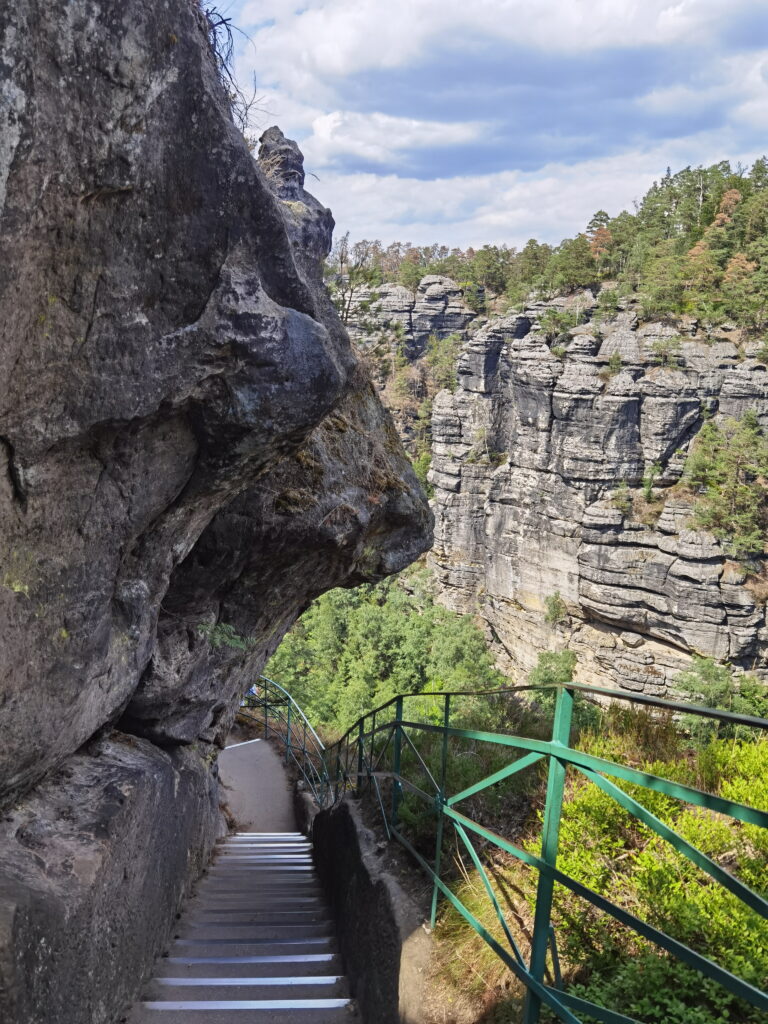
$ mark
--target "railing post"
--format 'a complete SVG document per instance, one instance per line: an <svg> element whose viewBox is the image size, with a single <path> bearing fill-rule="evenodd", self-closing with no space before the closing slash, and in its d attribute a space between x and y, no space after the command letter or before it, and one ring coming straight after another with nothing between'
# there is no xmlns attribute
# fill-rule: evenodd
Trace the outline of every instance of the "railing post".
<svg viewBox="0 0 768 1024"><path fill-rule="evenodd" d="M292 748L291 739L291 706L289 702L287 709L287 728L286 739L285 764L289 764L289 756Z"/></svg>
<svg viewBox="0 0 768 1024"><path fill-rule="evenodd" d="M403 709L403 696L397 696L395 705L396 713L395 729L393 740L393 774L399 777L401 770L402 729L401 725ZM396 826L398 818L398 809L402 794L402 786L399 779L392 778L392 795L391 825Z"/></svg>
<svg viewBox="0 0 768 1024"><path fill-rule="evenodd" d="M450 694L445 694L444 701L443 730L440 775L440 788L437 798L438 802L437 811L438 817L436 838L434 872L438 879L440 875L444 820L443 807L445 800L445 793L447 762L448 733L450 710ZM436 880L433 886L430 920L430 928L435 928L439 889Z"/></svg>
<svg viewBox="0 0 768 1024"><path fill-rule="evenodd" d="M550 867L556 866L566 770L566 765L555 756L550 754L548 781L542 833L542 847L541 858ZM531 953L530 973L538 981L543 983L545 974L547 953L550 940L551 912L553 899L554 881L550 875L540 872L538 882ZM564 687L558 691L552 734L552 744L569 747L573 706L573 691ZM522 1024L538 1024L542 1000L529 989Z"/></svg>
<svg viewBox="0 0 768 1024"><path fill-rule="evenodd" d="M264 693L263 697L264 701L264 736L265 740L268 739L269 732L268 721L268 703L267 690L264 686Z"/></svg>
<svg viewBox="0 0 768 1024"><path fill-rule="evenodd" d="M362 789L362 784L364 756L364 719L361 719L359 724L358 733L358 747L357 770L357 792L359 796Z"/></svg>

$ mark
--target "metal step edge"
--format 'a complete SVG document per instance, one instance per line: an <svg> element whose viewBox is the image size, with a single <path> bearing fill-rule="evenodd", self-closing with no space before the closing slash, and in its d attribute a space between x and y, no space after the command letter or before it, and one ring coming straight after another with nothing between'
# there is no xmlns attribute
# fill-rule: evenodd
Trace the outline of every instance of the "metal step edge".
<svg viewBox="0 0 768 1024"><path fill-rule="evenodd" d="M344 998L312 999L232 1001L145 1001L140 1005L149 1010L170 1011L174 1010L188 1012L194 1011L239 1010L270 1010L325 1009L342 1008L350 1004L350 998Z"/></svg>
<svg viewBox="0 0 768 1024"><path fill-rule="evenodd" d="M270 954L228 957L163 957L163 963L171 963L187 965L198 964L231 964L304 963L329 963L335 959L340 959L338 953L281 954Z"/></svg>
<svg viewBox="0 0 768 1024"><path fill-rule="evenodd" d="M208 985L212 987L263 986L293 986L332 985L341 982L345 979L345 975L319 975L315 976L256 977L231 978L207 977L186 978L182 977L158 977L151 979L153 983L173 987L200 987Z"/></svg>
<svg viewBox="0 0 768 1024"><path fill-rule="evenodd" d="M230 939L220 938L196 939L174 939L174 945L183 946L217 945L256 946L327 945L334 941L335 936L316 936L305 938L289 938L278 940L266 938L260 939L234 938Z"/></svg>

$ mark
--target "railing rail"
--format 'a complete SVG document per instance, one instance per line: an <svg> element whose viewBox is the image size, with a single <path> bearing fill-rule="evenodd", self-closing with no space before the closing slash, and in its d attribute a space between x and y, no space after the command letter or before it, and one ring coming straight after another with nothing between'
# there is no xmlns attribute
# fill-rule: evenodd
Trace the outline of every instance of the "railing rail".
<svg viewBox="0 0 768 1024"><path fill-rule="evenodd" d="M324 760L325 747L301 708L286 690L279 684L261 675L258 681L246 694L241 704L240 715L262 724L265 738L273 737L283 744L286 765L292 762L301 774L317 803L322 805L326 802L329 789L329 779Z"/></svg>
<svg viewBox="0 0 768 1024"><path fill-rule="evenodd" d="M631 1017L563 992L555 938L551 921L555 883L563 887L751 1005L768 1012L767 994L557 869L560 824L567 771L578 773L761 917L768 919L768 901L668 826L619 784L628 783L760 828L768 828L768 812L575 749L570 745L575 692L648 706L681 715L691 715L768 732L768 721L752 716L572 683L558 686L551 738L538 739L461 727L456 714L464 698L500 700L522 692L552 688L520 687L484 692L458 691L399 696L360 718L336 743L324 750L313 793L321 806L330 806L349 792L370 791L378 806L387 835L403 845L433 881L431 920L435 923L439 895L443 896L488 944L527 989L523 1024L537 1024L544 1004L566 1024L581 1024L577 1012L607 1024L640 1024ZM543 760L547 767L547 788L543 813L540 854L535 855L459 810L458 805ZM527 963L513 936L473 839L486 842L539 872L530 955ZM442 878L442 858L446 829L452 829L457 843L470 857L493 907L504 942L494 937ZM446 790L451 743L459 741L493 744L515 756L500 769L452 794ZM429 860L406 836L398 820L405 792L414 796L435 813L434 856ZM424 745L437 739L438 764L430 767ZM554 984L547 984L547 956L552 955ZM406 758L414 771L403 769ZM427 714L418 714L426 701Z"/></svg>

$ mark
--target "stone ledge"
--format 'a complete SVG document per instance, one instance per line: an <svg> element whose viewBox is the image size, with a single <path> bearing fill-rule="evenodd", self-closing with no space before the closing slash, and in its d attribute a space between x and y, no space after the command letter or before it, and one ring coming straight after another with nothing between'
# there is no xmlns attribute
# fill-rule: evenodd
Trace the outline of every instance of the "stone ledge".
<svg viewBox="0 0 768 1024"><path fill-rule="evenodd" d="M312 827L315 861L335 915L341 952L362 1019L368 1024L420 1024L427 1021L425 999L432 940L422 926L423 915L393 876L378 863L375 836L363 825L358 808L350 801L344 801L338 807L316 813Z"/></svg>

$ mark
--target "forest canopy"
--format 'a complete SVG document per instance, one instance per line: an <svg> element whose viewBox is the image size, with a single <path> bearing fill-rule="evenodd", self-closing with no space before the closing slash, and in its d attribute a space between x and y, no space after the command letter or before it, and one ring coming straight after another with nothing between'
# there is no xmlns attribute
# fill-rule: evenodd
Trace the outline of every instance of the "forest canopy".
<svg viewBox="0 0 768 1024"><path fill-rule="evenodd" d="M688 313L715 327L727 319L747 331L762 331L768 324L768 160L763 156L749 169L724 161L708 167L686 168L673 175L669 169L635 205L634 213L623 211L613 217L603 210L596 211L581 233L554 246L531 239L521 249L492 245L464 250L437 244L421 246L398 242L385 246L375 239L350 243L348 234L338 240L326 267L331 282L345 281L345 287L397 282L414 291L424 275L439 274L451 277L463 287L470 304L482 310L485 294L505 297L512 305L522 303L532 291L544 297L614 281L620 294L637 294L647 317Z"/></svg>

